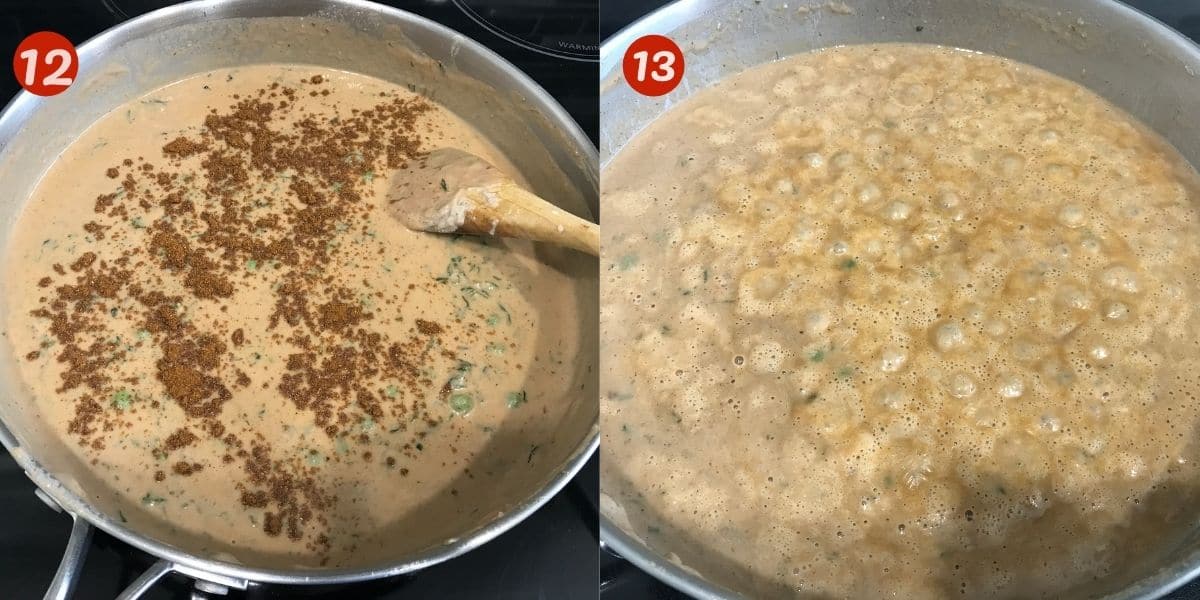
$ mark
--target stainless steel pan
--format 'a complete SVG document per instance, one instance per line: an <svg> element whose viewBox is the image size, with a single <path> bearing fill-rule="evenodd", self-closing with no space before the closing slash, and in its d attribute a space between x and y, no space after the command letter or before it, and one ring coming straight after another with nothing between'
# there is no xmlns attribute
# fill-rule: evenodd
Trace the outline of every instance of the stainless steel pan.
<svg viewBox="0 0 1200 600"><path fill-rule="evenodd" d="M405 12L357 0L202 0L160 10L119 25L78 47L80 67L76 83L63 95L44 99L22 92L0 115L0 180L6 193L0 198L0 248L4 246L27 196L56 156L96 119L120 104L159 86L205 70L266 62L304 63L363 73L420 89L469 121L509 156L542 197L559 199L564 208L586 217L597 212L597 152L578 127L551 97L512 65L480 45L444 27ZM579 311L587 317L578 325L586 352L577 358L576 395L558 400L568 407L563 418L538 425L539 457L525 468L514 468L500 487L481 499L477 520L447 523L439 529L450 534L420 541L397 531L397 547L337 570L273 568L199 553L197 540L173 536L165 525L123 523L118 517L119 503L42 421L19 377L10 343L0 343L0 440L39 488L39 497L74 518L72 540L47 597L68 597L94 526L162 559L126 591L126 597L135 597L168 572L177 571L197 578L202 588L244 588L256 583L329 584L376 578L415 570L466 552L512 527L551 497L578 471L597 445L595 262L578 263L584 287Z"/></svg>
<svg viewBox="0 0 1200 600"><path fill-rule="evenodd" d="M1200 47L1150 17L1113 0L842 0L680 0L654 12L608 39L601 47L601 165L606 164L635 135L665 111L695 91L749 67L789 55L832 45L891 42L934 43L992 53L1031 64L1085 85L1132 114L1169 140L1194 165L1200 165ZM601 533L604 544L654 576L696 598L742 598L729 581L717 582L669 557L677 548L648 546L611 497L602 495ZM687 69L680 87L661 99L640 97L621 81L621 58L632 40L649 33L668 34L682 47ZM1183 544L1163 549L1163 555L1147 562L1131 556L1127 571L1112 579L1117 583L1099 594L1114 598L1156 598L1200 574L1200 530L1190 533ZM617 474L601 453L601 488Z"/></svg>

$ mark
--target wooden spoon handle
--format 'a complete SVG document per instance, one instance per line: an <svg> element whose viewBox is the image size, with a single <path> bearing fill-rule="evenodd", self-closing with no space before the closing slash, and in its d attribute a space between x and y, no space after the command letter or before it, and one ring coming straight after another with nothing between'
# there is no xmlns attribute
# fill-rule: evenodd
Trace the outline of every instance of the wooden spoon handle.
<svg viewBox="0 0 1200 600"><path fill-rule="evenodd" d="M472 208L466 212L464 223L459 229L465 233L521 238L567 246L598 257L600 247L598 226L563 210L512 182L505 182L480 189L472 189Z"/></svg>

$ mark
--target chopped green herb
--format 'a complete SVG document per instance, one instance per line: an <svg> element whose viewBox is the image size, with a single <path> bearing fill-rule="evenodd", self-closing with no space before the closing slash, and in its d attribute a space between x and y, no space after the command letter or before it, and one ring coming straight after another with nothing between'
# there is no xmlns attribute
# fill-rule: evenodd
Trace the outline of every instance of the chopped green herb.
<svg viewBox="0 0 1200 600"><path fill-rule="evenodd" d="M121 390L112 394L112 405L117 408L123 411L129 409L131 405L133 397L132 393L127 390Z"/></svg>
<svg viewBox="0 0 1200 600"><path fill-rule="evenodd" d="M325 457L315 449L310 449L306 457L306 461L308 465L313 466L319 466L325 462Z"/></svg>
<svg viewBox="0 0 1200 600"><path fill-rule="evenodd" d="M661 334L665 336L671 334L672 330L670 326L664 324L660 326L660 330Z"/></svg>
<svg viewBox="0 0 1200 600"><path fill-rule="evenodd" d="M138 340L148 340L151 336L150 331L142 329L137 331L136 336Z"/></svg>
<svg viewBox="0 0 1200 600"><path fill-rule="evenodd" d="M470 394L464 393L456 393L451 395L449 400L451 409L456 413L462 415L468 414L474 408L474 400Z"/></svg>
<svg viewBox="0 0 1200 600"><path fill-rule="evenodd" d="M393 398L397 397L399 390L397 386L393 385L388 385L385 391L385 395L389 398Z"/></svg>
<svg viewBox="0 0 1200 600"><path fill-rule="evenodd" d="M258 268L258 264L257 260L253 259L249 259L246 263L246 268L250 271L256 271Z"/></svg>
<svg viewBox="0 0 1200 600"><path fill-rule="evenodd" d="M515 408L523 404L527 401L527 396L525 390L513 392L507 393L507 406L510 408Z"/></svg>
<svg viewBox="0 0 1200 600"><path fill-rule="evenodd" d="M119 309L115 307L114 307L109 310L109 312L110 316L115 317L119 314Z"/></svg>
<svg viewBox="0 0 1200 600"><path fill-rule="evenodd" d="M480 285L476 285L461 287L460 290L464 296L475 296L477 295L486 298L490 297L490 293L485 289L481 289Z"/></svg>
<svg viewBox="0 0 1200 600"><path fill-rule="evenodd" d="M470 362L460 360L456 368L455 374L451 376L448 383L451 390L460 390L466 388L466 375L472 370L473 366Z"/></svg>
<svg viewBox="0 0 1200 600"><path fill-rule="evenodd" d="M349 448L348 444L344 435L342 435L337 437L335 441L336 451L340 454L344 455L349 453Z"/></svg>
<svg viewBox="0 0 1200 600"><path fill-rule="evenodd" d="M836 377L843 380L850 379L853 375L855 371L852 366L845 366L838 369L836 373Z"/></svg>
<svg viewBox="0 0 1200 600"><path fill-rule="evenodd" d="M841 262L839 266L844 270L851 270L857 267L858 265L857 261L852 258L848 258Z"/></svg>
<svg viewBox="0 0 1200 600"><path fill-rule="evenodd" d="M126 517L123 512L124 511L118 510L118 514L119 518L122 523L127 523L128 521Z"/></svg>
<svg viewBox="0 0 1200 600"><path fill-rule="evenodd" d="M136 229L142 229L146 227L143 221L141 216L137 216L130 221L130 225Z"/></svg>
<svg viewBox="0 0 1200 600"><path fill-rule="evenodd" d="M498 343L492 342L487 345L486 350L490 353L496 355L502 355L506 352L506 347Z"/></svg>
<svg viewBox="0 0 1200 600"><path fill-rule="evenodd" d="M441 179L439 183L440 184L440 188L444 191L448 191L448 188L447 183L445 179Z"/></svg>
<svg viewBox="0 0 1200 600"><path fill-rule="evenodd" d="M618 268L623 271L629 270L638 263L638 258L636 254L629 253L622 256L618 259Z"/></svg>
<svg viewBox="0 0 1200 600"><path fill-rule="evenodd" d="M147 492L141 499L141 503L145 506L152 507L160 505L165 502L164 498L156 495L151 492Z"/></svg>
<svg viewBox="0 0 1200 600"><path fill-rule="evenodd" d="M373 170L369 170L364 173L362 177L365 182L370 183L373 181L375 175Z"/></svg>
<svg viewBox="0 0 1200 600"><path fill-rule="evenodd" d="M613 400L617 400L622 401L631 399L635 396L631 393L624 393L613 391L609 391L606 395L608 399Z"/></svg>
<svg viewBox="0 0 1200 600"><path fill-rule="evenodd" d="M825 352L823 349L819 349L811 353L809 357L812 362L817 363L822 362L825 358Z"/></svg>
<svg viewBox="0 0 1200 600"><path fill-rule="evenodd" d="M511 315L504 305L500 303L497 303L498 308L504 313L506 320L507 324L512 324L512 320Z"/></svg>
<svg viewBox="0 0 1200 600"><path fill-rule="evenodd" d="M499 323L500 318L498 314L493 313L487 317L486 321L489 326L494 327Z"/></svg>
<svg viewBox="0 0 1200 600"><path fill-rule="evenodd" d="M460 277L466 276L461 269L462 256L453 256L449 259L444 276L435 277L435 281L442 283L447 283Z"/></svg>

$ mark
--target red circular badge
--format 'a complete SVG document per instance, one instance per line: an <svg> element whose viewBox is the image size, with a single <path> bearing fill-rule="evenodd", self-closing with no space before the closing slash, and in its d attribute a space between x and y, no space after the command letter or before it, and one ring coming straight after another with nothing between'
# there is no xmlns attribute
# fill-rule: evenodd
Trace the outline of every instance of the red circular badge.
<svg viewBox="0 0 1200 600"><path fill-rule="evenodd" d="M624 55L622 65L624 78L635 91L645 96L661 96L673 91L681 81L684 71L684 56L678 45L670 39L661 35L645 35L635 40L627 49Z"/></svg>
<svg viewBox="0 0 1200 600"><path fill-rule="evenodd" d="M30 35L23 40L17 48L13 58L13 69L17 80L24 89L39 96L52 96L63 92L73 83L78 71L78 58L74 45L65 37L52 31L42 31Z"/></svg>

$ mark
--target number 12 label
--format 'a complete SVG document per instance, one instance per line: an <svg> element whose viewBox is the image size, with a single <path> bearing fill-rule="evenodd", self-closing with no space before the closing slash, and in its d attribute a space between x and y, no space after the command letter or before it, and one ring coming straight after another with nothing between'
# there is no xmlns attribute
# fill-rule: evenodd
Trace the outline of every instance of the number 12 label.
<svg viewBox="0 0 1200 600"><path fill-rule="evenodd" d="M681 81L684 70L684 58L679 46L669 38L659 35L646 35L637 39L629 46L624 55L622 64L623 76L632 89L645 96L662 96L672 91Z"/></svg>
<svg viewBox="0 0 1200 600"><path fill-rule="evenodd" d="M39 96L54 96L64 91L73 83L78 71L78 56L72 43L65 37L55 32L41 31L26 37L17 48L13 58L13 70L17 80L24 89Z"/></svg>

